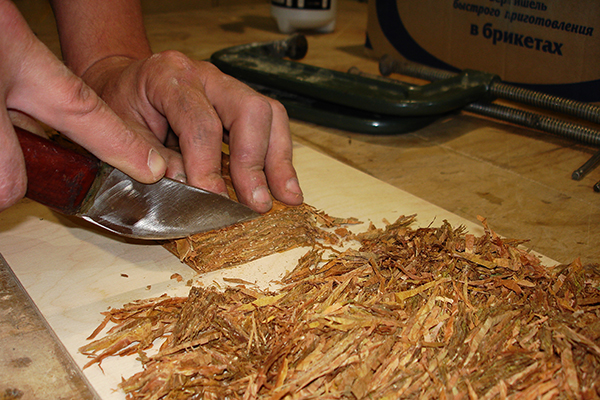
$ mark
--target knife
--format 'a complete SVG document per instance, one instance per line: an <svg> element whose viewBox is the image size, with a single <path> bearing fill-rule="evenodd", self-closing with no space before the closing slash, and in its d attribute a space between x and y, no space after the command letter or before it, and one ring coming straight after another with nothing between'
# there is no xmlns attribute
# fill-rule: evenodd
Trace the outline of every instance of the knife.
<svg viewBox="0 0 600 400"><path fill-rule="evenodd" d="M190 186L165 177L153 184L143 184L89 154L84 154L61 146L55 142L15 127L25 160L28 183L26 197L49 207L63 214L80 217L111 232L130 238L154 240L174 239L228 226L260 216L248 207L223 196Z"/></svg>

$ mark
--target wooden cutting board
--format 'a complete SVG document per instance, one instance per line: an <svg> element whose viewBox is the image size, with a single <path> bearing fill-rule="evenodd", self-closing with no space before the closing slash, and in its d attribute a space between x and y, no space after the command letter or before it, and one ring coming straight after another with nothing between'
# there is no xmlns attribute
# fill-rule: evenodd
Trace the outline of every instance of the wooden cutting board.
<svg viewBox="0 0 600 400"><path fill-rule="evenodd" d="M305 253L306 249L298 249L268 257L239 267L199 276L190 268L180 263L178 259L158 244L126 241L106 233L79 220L63 217L36 203L25 199L0 215L0 251L61 341L80 367L89 360L76 350L86 343L86 339L102 320L101 312L134 300L159 296L163 294L187 296L190 283L208 285L214 282L223 285L222 277L240 278L267 288L287 270L293 268L298 258ZM400 215L417 214L417 225L422 226L438 226L446 219L454 226L465 225L470 232L479 235L483 232L481 227L401 190L380 181L304 146L295 145L294 159L304 193L306 202L334 216L358 218L366 224L352 228L356 231L364 230L369 222L383 227L383 218L393 222ZM102 399L125 399L124 394L116 389L122 377L128 377L142 368L134 357L122 358L109 358L102 363L102 369L95 365L83 371ZM174 279L173 274L179 274L182 280ZM546 264L553 264L552 260L545 259Z"/></svg>

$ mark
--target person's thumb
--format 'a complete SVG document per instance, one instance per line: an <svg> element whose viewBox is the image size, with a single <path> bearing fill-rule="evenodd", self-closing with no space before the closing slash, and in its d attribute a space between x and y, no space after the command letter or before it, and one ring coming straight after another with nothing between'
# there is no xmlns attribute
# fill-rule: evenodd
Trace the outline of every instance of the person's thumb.
<svg viewBox="0 0 600 400"><path fill-rule="evenodd" d="M7 89L6 107L22 111L57 130L85 148L102 160L110 164L139 181L145 183L155 182L163 176L168 165L154 145L124 123L89 86L76 76L43 45L24 24L17 27L17 36L11 53L14 74Z"/></svg>
<svg viewBox="0 0 600 400"><path fill-rule="evenodd" d="M10 106L27 113L57 130L85 148L102 160L110 164L143 183L153 182L163 177L167 166L165 161L154 146L130 128L79 78L69 72L57 59L57 63L50 68L44 68L43 74L36 70L36 65L28 64L28 76L19 85L18 95L9 97ZM35 78L40 80L39 85L31 80Z"/></svg>

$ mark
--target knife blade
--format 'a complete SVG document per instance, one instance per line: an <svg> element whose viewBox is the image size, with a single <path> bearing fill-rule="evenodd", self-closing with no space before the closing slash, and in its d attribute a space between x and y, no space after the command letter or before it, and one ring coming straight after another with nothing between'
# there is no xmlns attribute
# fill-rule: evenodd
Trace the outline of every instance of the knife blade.
<svg viewBox="0 0 600 400"><path fill-rule="evenodd" d="M79 217L116 234L137 239L159 240L174 239L227 226L255 218L260 215L248 207L223 196L178 182L165 177L153 184L143 184L89 154L84 154L64 147L55 142L15 127L16 132L24 155L28 182L26 197L45 205L63 214Z"/></svg>

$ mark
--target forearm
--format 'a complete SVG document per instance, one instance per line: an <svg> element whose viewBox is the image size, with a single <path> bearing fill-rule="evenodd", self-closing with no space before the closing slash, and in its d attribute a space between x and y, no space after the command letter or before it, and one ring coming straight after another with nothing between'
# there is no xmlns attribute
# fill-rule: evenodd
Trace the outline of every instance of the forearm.
<svg viewBox="0 0 600 400"><path fill-rule="evenodd" d="M135 0L51 0L57 23L64 61L75 74L81 76L93 65L99 61L115 56L127 57L134 59L142 59L152 54L144 29L140 3Z"/></svg>

